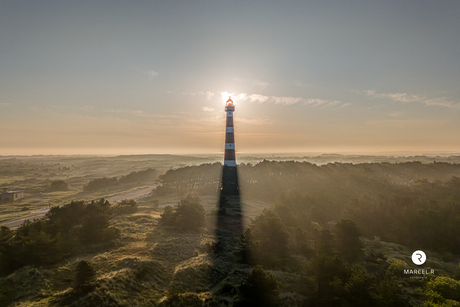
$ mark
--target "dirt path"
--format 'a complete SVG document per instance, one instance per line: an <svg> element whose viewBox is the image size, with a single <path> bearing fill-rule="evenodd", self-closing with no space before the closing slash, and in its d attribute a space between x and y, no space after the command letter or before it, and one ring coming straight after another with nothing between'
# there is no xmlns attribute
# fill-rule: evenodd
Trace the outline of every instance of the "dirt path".
<svg viewBox="0 0 460 307"><path fill-rule="evenodd" d="M43 217L50 210L48 209L42 209L30 214L16 219L5 221L0 224L0 226L5 226L9 228L16 227L20 226L24 221L28 220L32 221L35 219L39 219Z"/></svg>

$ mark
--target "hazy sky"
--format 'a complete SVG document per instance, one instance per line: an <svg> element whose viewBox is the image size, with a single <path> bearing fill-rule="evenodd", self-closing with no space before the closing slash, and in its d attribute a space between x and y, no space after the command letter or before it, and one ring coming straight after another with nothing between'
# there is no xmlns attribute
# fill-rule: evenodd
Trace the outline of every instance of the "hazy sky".
<svg viewBox="0 0 460 307"><path fill-rule="evenodd" d="M218 153L224 150L224 93L230 93L235 102L236 152L354 152L405 151L416 152L449 151L460 152L460 1L368 1L11 1L0 1L0 154L99 153Z"/></svg>

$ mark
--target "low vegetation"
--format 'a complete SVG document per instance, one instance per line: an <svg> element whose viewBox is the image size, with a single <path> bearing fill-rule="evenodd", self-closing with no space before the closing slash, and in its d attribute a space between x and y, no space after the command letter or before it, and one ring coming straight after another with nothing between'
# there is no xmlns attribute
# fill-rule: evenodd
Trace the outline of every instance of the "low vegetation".
<svg viewBox="0 0 460 307"><path fill-rule="evenodd" d="M68 184L63 180L53 180L50 185L50 191L64 191L68 190Z"/></svg>
<svg viewBox="0 0 460 307"><path fill-rule="evenodd" d="M241 285L239 290L240 294L235 305L239 307L275 307L280 306L279 289L279 285L277 280L270 272L266 271L260 266L255 266Z"/></svg>

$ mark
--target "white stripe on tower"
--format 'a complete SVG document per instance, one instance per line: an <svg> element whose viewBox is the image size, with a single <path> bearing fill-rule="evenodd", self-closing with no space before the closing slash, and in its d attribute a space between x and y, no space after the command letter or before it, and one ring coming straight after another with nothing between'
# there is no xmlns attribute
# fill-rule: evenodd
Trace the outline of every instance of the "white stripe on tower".
<svg viewBox="0 0 460 307"><path fill-rule="evenodd" d="M233 106L233 101L229 98L226 103L225 111L227 112L226 128L225 147L224 166L232 167L236 166L236 160L235 151L234 136L233 113L235 109L234 104Z"/></svg>

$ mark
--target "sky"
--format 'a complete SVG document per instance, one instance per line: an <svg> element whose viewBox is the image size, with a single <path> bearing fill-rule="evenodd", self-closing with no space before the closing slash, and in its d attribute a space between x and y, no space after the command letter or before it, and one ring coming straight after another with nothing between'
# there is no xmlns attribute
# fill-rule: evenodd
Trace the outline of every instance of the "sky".
<svg viewBox="0 0 460 307"><path fill-rule="evenodd" d="M346 153L460 153L460 0L428 1L369 1L218 1L0 1L0 155L63 154L128 154L169 153L174 154L223 153L225 124L224 102L231 96L235 104L235 136L237 153L285 153L289 152Z"/></svg>

